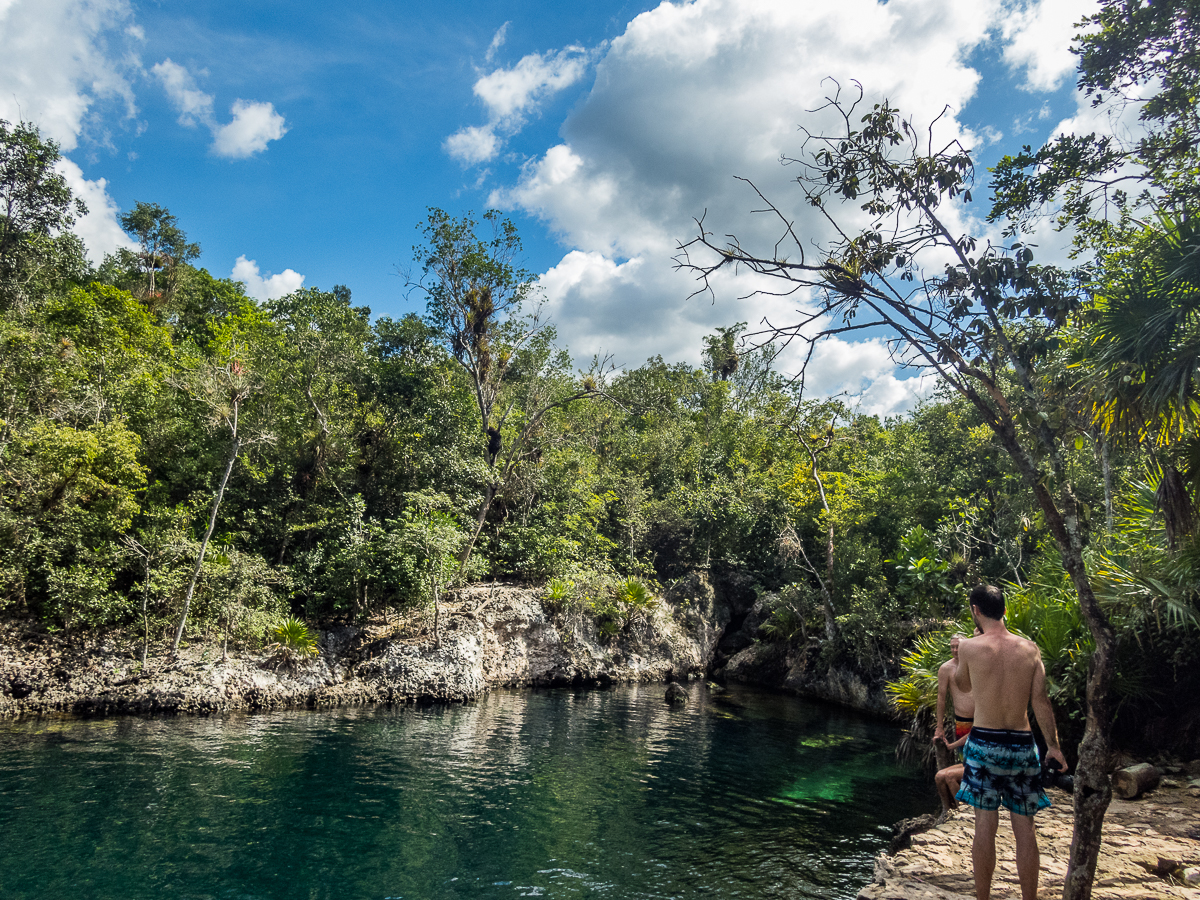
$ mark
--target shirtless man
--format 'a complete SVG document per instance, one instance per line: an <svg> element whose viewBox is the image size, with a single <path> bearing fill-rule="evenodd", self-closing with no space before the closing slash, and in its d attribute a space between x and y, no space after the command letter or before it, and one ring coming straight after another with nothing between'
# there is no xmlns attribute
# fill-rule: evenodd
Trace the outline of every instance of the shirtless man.
<svg viewBox="0 0 1200 900"><path fill-rule="evenodd" d="M964 745L972 727L975 704L971 694L958 689L954 680L957 672L959 646L962 636L954 635L950 642L951 659L940 666L938 673L938 692L936 710L936 726L933 738L935 744L941 743L949 750L953 751ZM957 805L955 797L963 774L963 764L956 763L939 770L935 776L935 785L944 810L954 809ZM947 742L944 730L947 693L953 705L955 724L955 741Z"/></svg>
<svg viewBox="0 0 1200 900"><path fill-rule="evenodd" d="M1047 694L1045 671L1037 645L1008 631L1003 621L1005 609L1002 591L992 585L978 585L970 593L971 616L983 634L961 642L955 682L959 690L972 692L975 700L975 722L964 749L964 775L957 798L976 808L972 855L977 900L989 900L995 861L995 841L1001 804L1009 811L1016 847L1016 862L1023 900L1035 900L1040 864L1033 815L1050 804L1041 786L1041 764L1027 714L1030 703L1047 744L1047 755L1066 769L1066 762L1060 749L1052 707Z"/></svg>

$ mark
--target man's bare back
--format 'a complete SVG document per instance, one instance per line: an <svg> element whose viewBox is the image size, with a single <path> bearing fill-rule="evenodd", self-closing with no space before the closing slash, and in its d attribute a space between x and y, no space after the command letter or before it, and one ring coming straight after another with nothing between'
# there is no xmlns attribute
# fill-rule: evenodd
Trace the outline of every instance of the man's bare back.
<svg viewBox="0 0 1200 900"><path fill-rule="evenodd" d="M1045 674L1038 646L1032 642L1001 628L960 642L959 661L953 686L956 690L954 697L957 705L957 692L970 692L974 702L975 725L979 727L1028 731L1030 726L1027 710L1031 699L1045 690Z"/></svg>

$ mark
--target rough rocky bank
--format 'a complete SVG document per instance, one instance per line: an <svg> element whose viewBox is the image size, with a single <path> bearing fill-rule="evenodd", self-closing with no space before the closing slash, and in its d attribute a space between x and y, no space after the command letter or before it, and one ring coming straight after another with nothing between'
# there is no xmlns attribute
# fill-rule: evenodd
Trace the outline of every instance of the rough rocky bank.
<svg viewBox="0 0 1200 900"><path fill-rule="evenodd" d="M81 714L138 713L211 713L231 710L425 701L466 702L495 687L666 680L668 676L697 677L704 673L730 614L712 595L706 605L671 594L653 611L636 619L612 638L600 635L591 619L578 614L547 612L536 590L521 586L496 584L465 587L444 604L442 640L437 647L427 617L418 614L392 624L367 627L342 626L321 632L319 657L293 665L280 663L264 652L231 656L222 663L220 646L196 644L184 648L176 660L152 655L143 669L129 649L101 643L80 650L53 636L28 633L13 625L0 632L0 716L61 712Z"/></svg>
<svg viewBox="0 0 1200 900"><path fill-rule="evenodd" d="M1200 763L1192 763L1184 776L1165 779L1161 787L1137 800L1113 800L1104 821L1102 847L1092 896L1098 900L1130 900L1148 898L1200 900L1200 884L1192 884L1179 877L1182 870L1200 865L1200 777ZM893 855L882 855L876 860L874 881L859 892L859 900L957 900L974 897L971 851L974 828L974 813L961 805L944 823L911 837L911 846ZM1050 900L1061 896L1073 826L1071 796L1051 790L1053 805L1036 816L1041 862L1038 897ZM997 842L997 863L992 895L996 898L1020 898L1012 837L1006 817L1002 817Z"/></svg>
<svg viewBox="0 0 1200 900"><path fill-rule="evenodd" d="M282 665L267 652L234 653L222 662L220 646L196 640L172 660L159 649L142 668L132 648L101 640L80 648L52 635L30 632L17 623L0 624L0 716L49 713L102 714L215 713L224 711L429 701L466 702L492 688L664 680L708 675L782 690L893 718L880 685L867 685L857 675L837 670L814 672L803 649L760 641L766 606L745 577L728 573L714 580L697 571L671 584L654 610L638 616L615 636L601 636L592 620L578 612L547 609L540 589L514 584L481 584L459 589L444 602L441 646L436 645L428 615L414 614L386 624L335 627L321 632L319 657L294 665Z"/></svg>
<svg viewBox="0 0 1200 900"><path fill-rule="evenodd" d="M883 683L864 680L860 674L843 667L818 665L820 646L762 640L761 626L767 621L769 595L758 596L735 580L722 585L730 619L722 624L722 635L716 646L712 665L716 679L762 686L855 709L881 718L898 719L898 715L885 692ZM693 590L704 590L701 582Z"/></svg>

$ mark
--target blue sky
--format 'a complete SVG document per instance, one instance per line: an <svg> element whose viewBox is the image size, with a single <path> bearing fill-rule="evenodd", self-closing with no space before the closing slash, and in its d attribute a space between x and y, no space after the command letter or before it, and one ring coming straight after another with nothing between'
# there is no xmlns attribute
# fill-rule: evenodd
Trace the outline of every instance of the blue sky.
<svg viewBox="0 0 1200 900"><path fill-rule="evenodd" d="M697 0L675 3L487 3L139 2L135 0L0 0L0 118L27 117L63 145L68 177L93 211L77 228L96 257L122 240L114 217L140 200L166 205L204 252L199 262L219 277L239 276L261 298L295 287L345 285L377 314L397 316L415 308L395 270L408 262L426 206L457 212L499 206L519 224L530 268L541 274L547 309L577 360L606 351L621 365L636 365L652 354L697 361L703 334L733 322L784 318L802 301L738 300L745 290L731 282L717 303L685 299L692 286L669 265L675 242L689 238L690 218L705 212L725 230L764 235L749 195L731 176L749 176L786 202L796 195L777 157L800 146L795 128L822 97L821 78L855 79L925 120L950 104L943 134L963 136L983 166L1058 129L1095 126L1073 88L1072 25L1092 8L1092 0L890 0L844 0L835 5L797 0ZM895 373L879 341L831 345L819 359L818 389L856 394L870 412L902 411L926 388Z"/></svg>

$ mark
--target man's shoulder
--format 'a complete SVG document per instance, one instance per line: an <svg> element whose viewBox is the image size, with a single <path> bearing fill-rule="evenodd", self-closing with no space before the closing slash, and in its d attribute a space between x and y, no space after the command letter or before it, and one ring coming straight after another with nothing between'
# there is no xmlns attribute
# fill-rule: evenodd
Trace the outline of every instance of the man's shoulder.
<svg viewBox="0 0 1200 900"><path fill-rule="evenodd" d="M1007 642L1010 648L1009 652L1015 654L1026 655L1032 657L1036 656L1040 658L1040 649L1037 644L1033 641L1020 635L1010 631L1008 634Z"/></svg>
<svg viewBox="0 0 1200 900"><path fill-rule="evenodd" d="M939 674L953 674L957 668L957 663L954 659L950 659L940 665L938 670Z"/></svg>
<svg viewBox="0 0 1200 900"><path fill-rule="evenodd" d="M1022 635L1012 631L1007 631L1007 639L1014 644L1019 646L1025 649L1036 648L1037 646L1035 642L1027 638Z"/></svg>
<svg viewBox="0 0 1200 900"><path fill-rule="evenodd" d="M959 657L960 661L966 655L973 654L980 645L979 640L980 635L970 638L964 638L960 641L959 648Z"/></svg>

